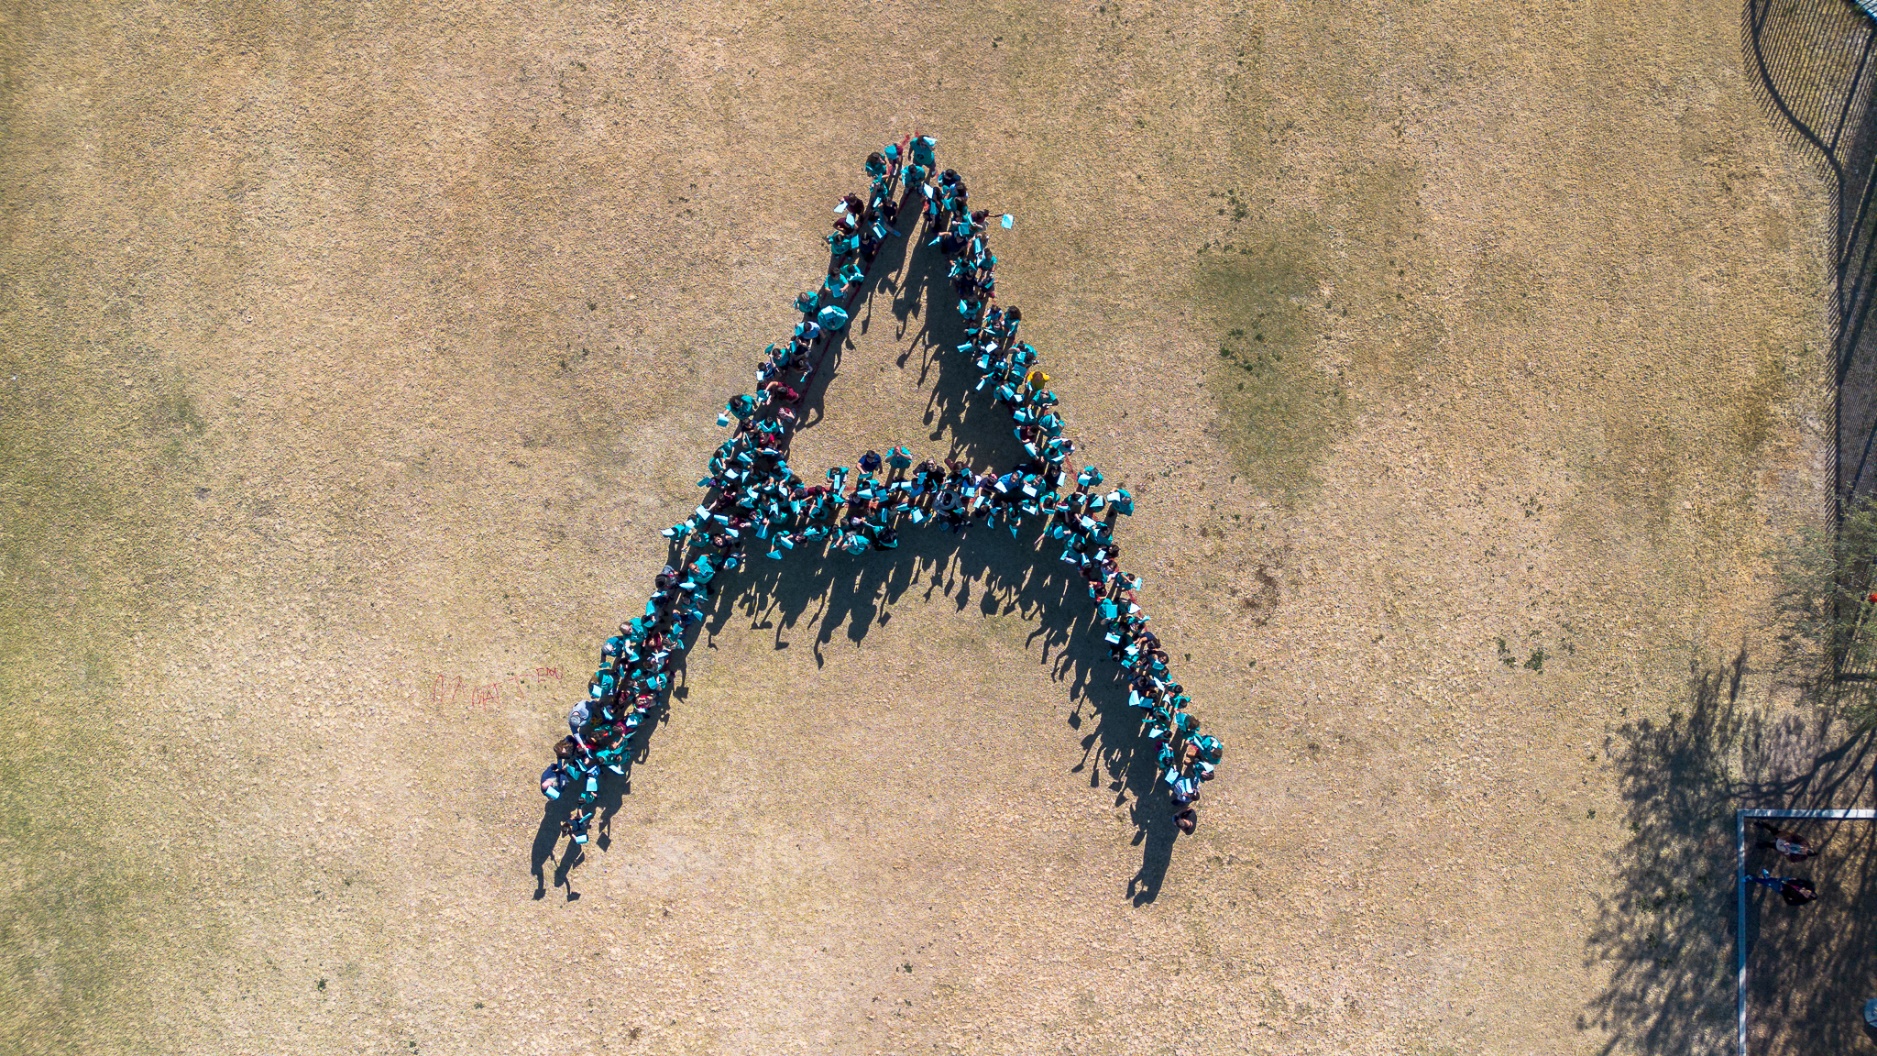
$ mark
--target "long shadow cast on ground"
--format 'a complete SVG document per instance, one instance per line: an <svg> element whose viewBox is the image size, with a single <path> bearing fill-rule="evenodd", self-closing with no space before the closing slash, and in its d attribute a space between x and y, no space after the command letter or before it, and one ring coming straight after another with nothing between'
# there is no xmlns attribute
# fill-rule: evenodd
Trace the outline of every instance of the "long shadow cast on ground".
<svg viewBox="0 0 1877 1056"><path fill-rule="evenodd" d="M1107 786L1117 807L1129 802L1142 860L1125 893L1138 906L1157 899L1178 833L1163 793L1156 788L1157 758L1140 736L1139 714L1129 706L1121 669L1107 654L1083 580L1045 544L1032 517L1017 539L1004 529L975 524L959 535L929 527L903 531L898 549L859 556L801 550L779 563L757 559L717 581L702 630L686 657L708 648L733 619L748 619L751 629L774 628L775 649L790 649L789 631L809 630L818 666L837 632L857 643L891 618L891 607L911 589L953 599L961 616L975 604L980 614L1017 613L1036 624L1027 641L1075 705L1066 723L1081 736L1084 757L1073 771L1087 774L1091 788ZM924 417L932 440L949 442L945 450L917 450L914 458L953 456L982 469L1008 467L1022 456L1008 415L975 388L976 373L955 349L965 338L941 253L927 245L924 224L901 221L916 231L903 242L887 247L876 261L851 329L864 338L875 325L874 305L888 292L903 367L919 356L919 383L932 391ZM801 404L801 430L823 421L825 397L857 338L851 333L831 346ZM537 900L546 896L545 870L571 806L564 801L547 804L531 853ZM608 846L612 819L630 788L630 765L624 778L607 777L598 803L597 844ZM573 847L562 858L553 880L574 900L570 874L584 856ZM641 732L632 766L647 761L663 709ZM672 699L686 699L687 661L674 666ZM823 468L796 467L805 478ZM1084 704L1094 727L1085 731Z"/></svg>
<svg viewBox="0 0 1877 1056"><path fill-rule="evenodd" d="M1604 1049L1677 1056L1733 1051L1737 942L1747 948L1750 1050L1756 1053L1857 1052L1863 1029L1852 993L1869 983L1877 941L1877 869L1872 869L1873 824L1861 822L1785 823L1822 845L1824 853L1812 862L1789 866L1755 845L1764 833L1752 832L1748 866L1810 876L1819 887L1820 902L1795 910L1757 885L1750 888L1744 936L1736 928L1735 810L1745 808L1818 809L1871 805L1877 745L1870 730L1839 719L1828 685L1803 675L1807 699L1794 710L1748 705L1741 697L1749 659L1744 650L1728 663L1692 666L1685 695L1664 722L1634 720L1616 729L1606 745L1617 768L1630 837L1615 852L1617 887L1600 904L1587 946L1589 960L1610 973L1579 1027L1597 1026L1610 1038ZM1870 487L1873 438L1877 438L1877 331L1868 325L1877 274L1877 24L1846 0L1745 0L1740 20L1743 63L1777 129L1824 164L1834 209L1833 288L1834 465L1839 509Z"/></svg>
<svg viewBox="0 0 1877 1056"><path fill-rule="evenodd" d="M1830 194L1833 214L1832 278L1835 471L1840 510L1877 483L1877 352L1877 328L1869 325L1877 294L1877 22L1848 0L1745 0L1740 20L1743 64L1775 126L1800 150L1820 164Z"/></svg>
<svg viewBox="0 0 1877 1056"><path fill-rule="evenodd" d="M1774 713L1741 701L1748 660L1744 650L1729 663L1691 669L1687 697L1665 722L1637 720L1617 728L1607 745L1617 769L1630 837L1613 855L1618 865L1615 891L1601 901L1587 945L1589 961L1610 971L1609 982L1578 1026L1597 1026L1610 1036L1604 1050L1678 1056L1732 1051L1735 995L1735 810L1739 808L1827 808L1870 804L1877 743L1869 731L1832 718L1832 709L1811 704ZM1756 885L1749 896L1750 1012L1757 1052L1851 1052L1862 1029L1857 1008L1840 1008L1846 986L1867 985L1877 938L1877 919L1868 911L1877 895L1877 872L1871 868L1871 823L1816 823L1805 831L1826 853L1793 871L1817 879L1822 900L1796 912ZM1774 913L1779 937L1758 951L1759 920ZM1769 852L1753 850L1748 867L1783 867Z"/></svg>

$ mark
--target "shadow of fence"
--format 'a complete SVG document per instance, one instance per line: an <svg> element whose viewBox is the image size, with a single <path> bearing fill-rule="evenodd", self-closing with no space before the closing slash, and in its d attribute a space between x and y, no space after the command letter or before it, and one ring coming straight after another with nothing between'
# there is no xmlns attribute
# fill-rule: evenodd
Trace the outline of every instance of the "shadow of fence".
<svg viewBox="0 0 1877 1056"><path fill-rule="evenodd" d="M1849 0L1747 0L1742 13L1742 57L1762 100L1787 138L1822 165L1831 195L1834 221L1832 264L1835 472L1838 509L1868 491L1877 475L1872 456L1877 442L1877 331L1869 324L1873 298L1877 292L1877 127L1877 20Z"/></svg>
<svg viewBox="0 0 1877 1056"><path fill-rule="evenodd" d="M1850 992L1869 983L1870 951L1877 948L1877 881L1870 823L1818 822L1805 834L1824 846L1821 858L1791 867L1750 843L1749 866L1812 877L1823 896L1814 907L1790 908L1757 884L1750 893L1746 935L1736 934L1735 810L1745 808L1823 809L1871 802L1877 739L1869 727L1844 721L1830 683L1800 677L1809 706L1777 712L1742 701L1749 659L1744 649L1729 662L1692 666L1686 688L1663 721L1636 719L1618 727L1604 745L1617 771L1628 837L1613 852L1616 874L1612 892L1600 900L1587 945L1588 959L1610 977L1577 1026L1606 1032L1603 1050L1678 1056L1734 1051L1737 940L1749 949L1749 1020L1753 1053L1854 1052L1863 1027ZM1833 213L1831 286L1835 512L1839 516L1877 480L1877 330L1870 322L1877 258L1877 20L1848 0L1746 0L1740 21L1744 64L1776 126L1824 171Z"/></svg>

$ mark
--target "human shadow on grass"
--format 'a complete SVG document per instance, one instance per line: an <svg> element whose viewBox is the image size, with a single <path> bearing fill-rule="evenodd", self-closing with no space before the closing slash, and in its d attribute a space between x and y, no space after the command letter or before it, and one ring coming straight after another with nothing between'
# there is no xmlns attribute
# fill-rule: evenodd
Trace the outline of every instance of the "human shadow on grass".
<svg viewBox="0 0 1877 1056"><path fill-rule="evenodd" d="M746 621L750 629L773 629L776 650L793 647L792 631L806 632L817 666L825 663L824 649L838 634L855 644L891 620L894 605L916 590L921 601L949 598L962 619L1013 613L1035 623L1025 641L1073 706L1064 723L1079 735L1084 756L1071 772L1088 774L1089 786L1114 793L1114 806L1129 805L1143 859L1125 894L1138 906L1156 900L1177 836L1167 797L1157 783L1158 763L1151 744L1140 736L1140 713L1128 705L1123 669L1109 657L1083 579L1028 533L1013 539L1005 529L978 524L957 535L933 529L903 533L898 549L852 557L839 553L803 554L781 562L759 561L716 582L703 627L673 671L675 699L684 700L690 657L710 648L732 621ZM636 752L623 777L606 775L596 806L595 842L604 850L610 843L610 822L630 788L632 767L649 759L665 709L660 708L639 732ZM535 899L545 897L545 863L552 857L574 796L571 792L547 805L534 844ZM568 886L570 872L582 857L571 843L555 873L555 887Z"/></svg>
<svg viewBox="0 0 1877 1056"><path fill-rule="evenodd" d="M1748 657L1744 649L1728 663L1692 667L1685 697L1664 723L1641 718L1624 724L1605 742L1618 773L1629 838L1616 852L1615 890L1600 900L1587 945L1588 963L1610 973L1607 984L1578 1021L1579 1030L1594 1026L1609 1035L1601 1051L1637 1051L1659 1056L1691 1056L1732 1049L1734 1027L1735 809L1763 807L1800 809L1870 805L1876 752L1870 731L1833 718L1834 709L1813 704L1776 712L1742 702ZM1775 920L1778 934L1750 964L1751 1008L1756 1052L1849 1052L1862 1027L1857 1008L1834 1007L1868 980L1877 943L1877 878L1870 867L1870 823L1813 823L1806 834L1826 850L1813 862L1792 866L1755 847L1748 868L1790 869L1819 883L1820 902L1795 910L1756 886L1749 894L1749 951L1760 941L1756 921ZM1749 832L1750 846L1764 834Z"/></svg>
<svg viewBox="0 0 1877 1056"><path fill-rule="evenodd" d="M826 418L826 394L839 374L841 360L854 346L858 336L868 334L875 325L874 306L880 294L896 294L902 282L901 275L912 247L911 238L900 236L886 239L869 265L866 278L847 304L852 320L847 328L825 337L810 357L815 369L795 409L798 419L795 432L811 428ZM903 228L913 223L912 219L902 218L899 225ZM838 261L831 259L828 274L838 268Z"/></svg>
<svg viewBox="0 0 1877 1056"><path fill-rule="evenodd" d="M1164 878L1176 833L1167 796L1156 785L1158 762L1151 745L1140 736L1140 713L1129 706L1123 670L1109 656L1081 577L1027 533L1014 540L1005 529L978 524L958 536L934 529L904 532L897 550L859 555L830 554L779 562L762 562L727 585L707 614L704 648L735 619L753 629L772 629L775 649L792 648L794 632L805 632L817 666L825 662L824 648L839 635L856 644L891 619L894 608L910 593L925 602L949 598L961 619L1013 613L1034 624L1025 643L1073 705L1064 722L1079 735L1084 756L1071 772L1086 773L1091 788L1107 787L1117 807L1129 803L1144 859L1127 892L1137 905L1154 901Z"/></svg>
<svg viewBox="0 0 1877 1056"><path fill-rule="evenodd" d="M912 240L900 237L887 240L869 266L867 279L850 304L855 316L848 330L826 337L810 356L815 368L795 409L799 417L796 432L811 427L825 417L825 397L830 384L838 374L842 352L852 344L852 332L869 330L873 322L872 307L877 292L895 292ZM632 767L648 758L653 733L668 713L669 701L665 699L636 734L637 748L619 775L605 775L595 803L595 819L590 837L602 851L611 845L611 821L630 789ZM530 872L536 881L533 899L545 899L547 890L546 863L555 858L563 834L561 826L571 816L578 794L571 791L560 799L546 801L531 850ZM570 885L571 870L584 860L584 847L569 840L555 872L555 888L568 887L568 901L578 900ZM676 659L671 672L675 687L671 695L681 700L689 693L683 686L683 657ZM675 565L682 565L682 547L674 547L670 557ZM827 274L833 274L838 263L831 259ZM916 222L916 218L902 219L902 228Z"/></svg>
<svg viewBox="0 0 1877 1056"><path fill-rule="evenodd" d="M790 648L789 631L809 629L817 666L825 662L824 648L838 632L857 644L891 617L893 604L921 584L924 598L951 597L962 615L975 602L981 614L1016 613L1037 623L1027 641L1074 704L1066 723L1080 733L1085 704L1095 725L1080 737L1085 756L1073 770L1115 794L1115 806L1130 803L1142 860L1125 893L1138 906L1156 900L1178 835L1164 790L1157 788L1158 757L1140 734L1140 715L1127 704L1127 684L1120 666L1108 656L1083 579L1056 556L1033 516L1014 539L1005 528L975 523L962 534L948 534L932 526L902 531L898 549L858 556L802 550L779 562L762 561L760 545L746 553L746 566L715 581L702 630L672 668L673 698L683 701L689 659L739 616L756 628L774 628L776 649ZM838 376L841 358L871 339L877 294L889 293L901 368L919 356L919 385L931 387L924 420L943 450L910 443L916 458L953 456L981 469L1007 469L1023 457L1008 413L975 388L977 374L955 347L966 340L942 254L929 245L930 228L909 215L899 225L910 234L882 250L853 309L850 330L829 341L798 409L800 432L824 420L828 390ZM548 804L535 843L536 898L545 897L544 865L555 848L567 805ZM599 806L600 847L631 778L606 777ZM634 765L647 759L662 710L639 731ZM563 857L555 885L564 885L581 856L576 848ZM797 466L808 479L827 468ZM674 547L672 565L681 565L682 552Z"/></svg>
<svg viewBox="0 0 1877 1056"><path fill-rule="evenodd" d="M542 900L547 894L546 864L554 859L562 837L561 823L569 818L577 802L577 794L570 790L558 800L547 801L531 850L531 874L537 882L532 898ZM611 821L630 791L632 764L646 756L647 741L633 758L623 766L624 776L608 774L602 782L594 805L595 819L588 838L602 851L611 845ZM553 880L554 889L566 888L566 901L576 901L581 897L571 886L571 873L584 859L584 847L569 840L559 858ZM663 715L662 707L646 725L647 735Z"/></svg>
<svg viewBox="0 0 1877 1056"><path fill-rule="evenodd" d="M929 394L922 422L930 428L926 441L945 444L943 449L924 451L914 437L903 438L918 457L954 456L976 467L1006 469L1024 457L1008 410L997 406L989 393L975 390L978 374L957 347L967 339L948 276L949 262L929 241L933 230L916 218L902 218L901 226L911 232L882 249L855 304L853 324L831 342L797 412L801 422L796 431L809 430L826 419L826 404L844 356L874 351L894 357L897 366L905 368L917 358L917 385ZM889 324L876 316L876 308L883 303L893 323L891 335L880 334ZM828 468L798 466L796 471L807 478Z"/></svg>
<svg viewBox="0 0 1877 1056"><path fill-rule="evenodd" d="M1068 682L1072 727L1081 729L1083 704L1088 703L1096 726L1083 737L1084 759L1077 767L1098 788L1105 774L1119 806L1131 796L1142 862L1126 893L1137 905L1153 902L1163 881L1177 834L1164 794L1155 787L1158 760L1140 736L1139 714L1127 705L1127 685L1119 665L1107 655L1084 581L1039 536L1034 517L1015 539L1004 529L976 523L960 536L931 527L903 532L899 549L853 557L835 553L805 554L774 563L758 560L726 587L728 605L717 605L706 623L712 635L722 630L732 610L749 619L751 628L773 627L778 650L791 646L784 636L807 619L814 627L813 650L818 666L836 632L858 644L872 627L889 622L894 603L920 582L928 602L936 591L954 599L961 614L971 605L974 584L981 613L1016 612L1039 623L1028 639L1056 680ZM978 374L956 347L967 339L948 276L948 261L929 241L933 230L922 222L908 238L907 254L898 270L875 269L876 290L893 292L891 311L899 323L894 342L902 369L918 356L918 384L931 393L923 419L941 450L914 450L915 458L950 456L980 468L1007 468L1024 457L1008 412L975 388ZM826 370L815 397L824 396L833 373ZM855 317L865 330L872 314Z"/></svg>

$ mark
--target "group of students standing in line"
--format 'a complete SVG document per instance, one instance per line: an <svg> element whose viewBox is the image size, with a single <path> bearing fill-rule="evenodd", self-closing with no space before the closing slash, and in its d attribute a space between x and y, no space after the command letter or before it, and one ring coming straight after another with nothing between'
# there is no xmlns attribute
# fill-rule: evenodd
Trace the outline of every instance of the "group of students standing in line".
<svg viewBox="0 0 1877 1056"><path fill-rule="evenodd" d="M865 167L870 183L867 196L845 195L835 207L827 275L793 302L799 317L789 338L769 345L756 372L756 391L730 398L717 423L735 430L714 452L700 484L708 495L686 519L663 531L678 556L661 571L642 613L625 622L602 647L600 663L540 784L548 799L575 793L579 803L561 827L578 844L587 841L603 770L622 775L639 731L655 723L689 634L704 619L703 604L717 575L738 569L753 551L776 561L797 548L828 548L854 555L897 547L899 526L930 523L960 533L975 521L1019 534L1026 517L1063 548L1060 560L1078 569L1095 604L1104 641L1130 678L1130 704L1141 712L1141 731L1158 749L1156 780L1167 786L1180 830L1193 832L1201 783L1212 778L1222 748L1186 710L1190 699L1168 670L1168 658L1138 602L1139 577L1120 569L1115 519L1133 512L1133 498L1124 486L1105 491L1098 467L1069 468L1075 448L1035 349L1020 339L1021 311L995 304L995 258L987 241L988 213L971 208L967 186L954 170L937 171L934 136L913 134L868 156ZM786 459L800 404L830 346L841 340L872 263L888 239L901 236L897 220L913 206L920 211L930 243L946 257L967 340L957 349L981 374L977 387L1009 410L1027 459L1005 472L979 471L955 459L915 461L905 446L861 456L857 474L836 466L812 486L796 474Z"/></svg>

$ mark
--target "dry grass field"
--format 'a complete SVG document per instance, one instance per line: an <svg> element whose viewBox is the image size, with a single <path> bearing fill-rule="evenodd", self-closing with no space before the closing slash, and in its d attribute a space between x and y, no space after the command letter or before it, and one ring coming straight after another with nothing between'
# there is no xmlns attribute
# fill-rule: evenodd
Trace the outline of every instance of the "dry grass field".
<svg viewBox="0 0 1877 1056"><path fill-rule="evenodd" d="M1731 789L1781 763L1770 747L1826 736L1771 672L1773 564L1787 536L1822 519L1830 500L1826 191L1754 97L1733 2L866 3L177 4L15 4L0 20L0 1052L61 1053L1300 1053L1715 1053L1732 1041ZM1021 305L1085 454L1138 494L1121 536L1198 713L1227 746L1195 835L1174 839L1158 798L1146 801L1109 671L1059 577L998 533L912 538L898 551L747 577L720 602L666 725L585 859L540 858L537 774L607 630L641 603L718 431L712 422L825 261L823 224L870 149L921 127L985 206L1018 218L998 239L1001 297ZM894 442L999 460L1015 446L935 351L954 324L917 253L881 281L795 461L815 469Z"/></svg>

